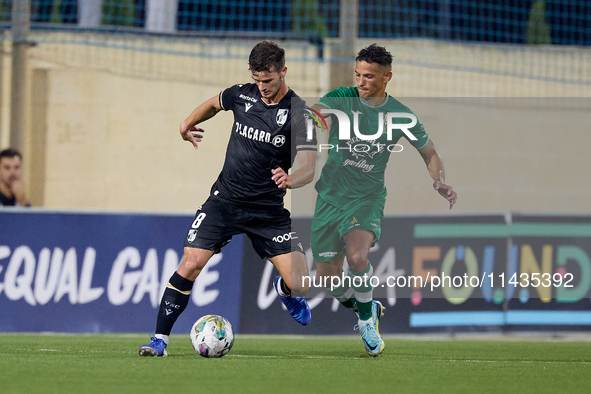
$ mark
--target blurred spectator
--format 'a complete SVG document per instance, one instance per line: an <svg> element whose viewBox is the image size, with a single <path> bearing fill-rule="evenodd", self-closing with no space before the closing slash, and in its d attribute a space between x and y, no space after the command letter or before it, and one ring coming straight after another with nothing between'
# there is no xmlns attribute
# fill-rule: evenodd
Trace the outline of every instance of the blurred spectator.
<svg viewBox="0 0 591 394"><path fill-rule="evenodd" d="M20 152L14 149L8 148L0 152L0 206L31 206L27 199L23 180L22 179L22 156Z"/></svg>

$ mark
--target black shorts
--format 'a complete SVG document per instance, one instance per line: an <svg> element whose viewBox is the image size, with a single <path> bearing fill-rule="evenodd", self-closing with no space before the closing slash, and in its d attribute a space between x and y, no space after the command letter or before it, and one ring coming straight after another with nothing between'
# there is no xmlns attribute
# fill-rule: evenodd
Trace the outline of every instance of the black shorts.
<svg viewBox="0 0 591 394"><path fill-rule="evenodd" d="M222 247L229 243L233 235L244 233L250 238L254 249L261 258L266 258L297 251L303 252L302 244L298 241L297 233L292 231L290 213L285 208L257 209L250 209L238 206L214 197L209 197L205 203L199 208L185 238L184 246L214 251L214 253L218 253Z"/></svg>

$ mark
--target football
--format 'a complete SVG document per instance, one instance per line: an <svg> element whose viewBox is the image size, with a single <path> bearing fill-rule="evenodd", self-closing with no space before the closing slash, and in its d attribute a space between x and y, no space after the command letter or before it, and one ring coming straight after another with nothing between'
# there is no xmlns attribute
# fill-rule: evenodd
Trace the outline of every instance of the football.
<svg viewBox="0 0 591 394"><path fill-rule="evenodd" d="M190 333L190 339L194 349L200 355L207 358L216 358L221 357L228 353L232 347L234 342L234 335L231 323L223 317L218 315L206 315L197 320L193 326Z"/></svg>

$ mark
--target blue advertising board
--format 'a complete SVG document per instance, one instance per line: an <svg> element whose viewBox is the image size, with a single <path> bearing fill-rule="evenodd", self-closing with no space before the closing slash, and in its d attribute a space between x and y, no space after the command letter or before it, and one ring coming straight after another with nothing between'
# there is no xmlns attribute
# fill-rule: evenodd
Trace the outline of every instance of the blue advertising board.
<svg viewBox="0 0 591 394"><path fill-rule="evenodd" d="M388 309L380 324L380 333L414 333L464 331L536 330L588 330L591 322L591 216L491 214L487 215L419 216L385 217L382 222L382 235L378 243L370 250L369 259L373 266L376 279L374 294ZM284 309L272 289L272 279L277 274L270 263L261 264L257 255L245 247L244 264L250 268L243 273L243 290L241 302L241 329L247 333L336 334L352 334L357 318L353 312L345 309L329 295L323 287L312 287L307 299L312 309L312 322L304 328L295 324ZM309 247L311 218L293 219L293 226L307 253L310 275L314 277L316 268ZM247 291L253 284L258 286Z"/></svg>
<svg viewBox="0 0 591 394"><path fill-rule="evenodd" d="M51 212L36 210L1 210L0 215L0 331L13 332L38 332L47 331L81 333L130 332L154 332L161 295L170 277L181 262L183 251L183 239L192 221L192 215L160 215ZM241 289L242 237L238 236L224 248L223 253L214 256L202 272L195 284L188 307L176 323L172 333L186 333L200 316L212 313L223 315L234 323L235 329L239 331L239 301Z"/></svg>
<svg viewBox="0 0 591 394"><path fill-rule="evenodd" d="M485 215L423 216L385 217L382 223L382 237L368 254L378 281L373 293L388 308L379 329L384 333L511 330L560 329L586 330L591 324L591 216L491 214ZM69 332L73 333L154 332L161 295L170 277L181 262L183 239L193 219L191 215L108 214L17 209L0 210L0 332ZM330 297L322 287L313 287L308 296L313 321L304 328L290 317L271 285L277 269L256 254L246 236L238 236L208 262L195 283L188 306L173 328L173 333L187 333L197 318L206 314L219 314L230 320L237 332L253 334L352 334L357 317ZM311 218L293 219L293 227L305 249L312 278L316 270L309 246ZM447 286L439 285L447 275L454 283Z"/></svg>

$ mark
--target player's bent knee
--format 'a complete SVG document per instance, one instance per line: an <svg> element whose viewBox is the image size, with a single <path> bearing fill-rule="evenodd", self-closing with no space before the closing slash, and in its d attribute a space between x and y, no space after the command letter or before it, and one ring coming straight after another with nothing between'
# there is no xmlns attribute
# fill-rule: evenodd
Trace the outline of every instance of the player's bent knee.
<svg viewBox="0 0 591 394"><path fill-rule="evenodd" d="M211 256L212 256L213 252L205 250L185 247L183 259L177 271L181 276L190 280L195 280L202 270L208 261Z"/></svg>
<svg viewBox="0 0 591 394"><path fill-rule="evenodd" d="M367 267L368 263L368 254L363 251L355 251L347 254L347 261L349 265L350 269L356 272L360 272L364 271Z"/></svg>
<svg viewBox="0 0 591 394"><path fill-rule="evenodd" d="M203 265L199 264L195 261L189 260L185 260L178 269L178 273L182 276L188 279L193 280L199 275L203 268Z"/></svg>

